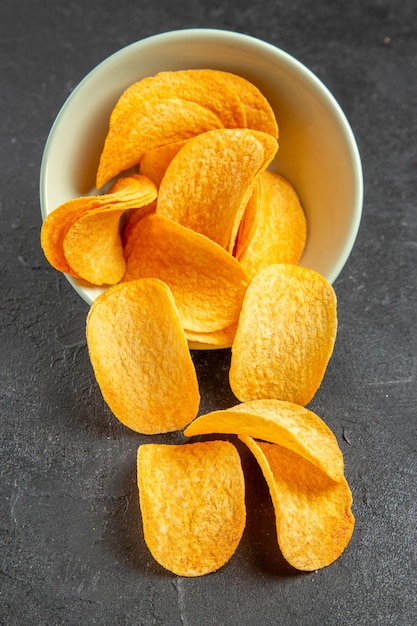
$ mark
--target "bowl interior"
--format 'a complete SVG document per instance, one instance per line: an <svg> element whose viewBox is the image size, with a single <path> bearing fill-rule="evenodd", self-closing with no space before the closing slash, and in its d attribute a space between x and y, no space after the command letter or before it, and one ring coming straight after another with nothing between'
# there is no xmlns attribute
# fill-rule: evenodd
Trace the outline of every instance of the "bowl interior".
<svg viewBox="0 0 417 626"><path fill-rule="evenodd" d="M191 29L156 35L130 45L109 57L88 74L68 98L58 115L48 137L42 161L40 187L41 212L44 217L62 203L74 197L96 193L94 182L100 154L107 131L110 113L122 92L135 81L163 70L201 68L224 69L241 75L256 84L268 99L275 112L279 127L279 150L270 168L286 177L296 188L306 214L309 237L300 263L319 272L332 282L337 278L351 252L360 223L363 196L361 163L353 133L339 105L318 78L298 61L280 49L252 37L231 32L206 29ZM74 287L89 305L104 289L82 285L68 276Z"/></svg>

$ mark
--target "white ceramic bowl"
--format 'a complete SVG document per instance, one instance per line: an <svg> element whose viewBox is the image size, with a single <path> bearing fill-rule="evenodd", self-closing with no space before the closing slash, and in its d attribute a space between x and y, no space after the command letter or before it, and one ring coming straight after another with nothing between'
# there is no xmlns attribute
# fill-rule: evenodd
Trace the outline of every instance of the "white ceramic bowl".
<svg viewBox="0 0 417 626"><path fill-rule="evenodd" d="M96 192L94 185L96 171L111 111L122 92L132 83L159 71L198 68L222 69L242 75L257 85L268 99L275 112L279 127L279 149L271 168L286 177L297 190L306 214L309 237L300 263L319 272L331 282L335 281L348 259L356 238L362 213L363 185L361 162L354 136L345 115L331 93L313 73L289 54L259 39L229 31L206 29L186 29L151 36L118 51L102 62L83 79L64 104L53 125L46 144L41 166L40 187L41 212L44 217L62 203L72 198ZM69 276L68 280L89 305L104 289L97 287L86 287Z"/></svg>

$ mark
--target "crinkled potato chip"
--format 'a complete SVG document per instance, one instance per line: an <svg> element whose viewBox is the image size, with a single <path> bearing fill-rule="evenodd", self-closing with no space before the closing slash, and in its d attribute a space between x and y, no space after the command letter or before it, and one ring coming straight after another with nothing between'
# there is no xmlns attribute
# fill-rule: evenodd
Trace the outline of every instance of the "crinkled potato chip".
<svg viewBox="0 0 417 626"><path fill-rule="evenodd" d="M278 543L283 557L295 568L305 571L311 571L328 566L340 556L349 542L354 528L354 517L351 511L352 495L348 484L344 476L338 481L333 481L316 467L290 450L275 444L259 442L248 436L240 436L241 440L247 445L258 461L268 484L275 512Z"/></svg>
<svg viewBox="0 0 417 626"><path fill-rule="evenodd" d="M48 261L56 269L76 277L80 277L77 271L72 267L67 258L67 253L71 254L71 244L67 241L64 248L64 244L68 234L77 221L87 215L92 215L96 211L116 211L116 223L120 219L120 215L132 208L140 207L149 203L156 198L157 190L155 184L143 176L130 176L120 180L111 188L107 194L75 198L59 206L46 217L41 227L41 246ZM97 248L90 251L85 241L74 241L75 249L74 254L83 257L89 256L89 261L85 260L94 266L96 258ZM102 238L102 233L81 232L81 237ZM115 235L111 227L110 232L110 238L114 239ZM106 254L106 243L100 254ZM107 221L105 215L102 221ZM87 232L91 228L87 226Z"/></svg>
<svg viewBox="0 0 417 626"><path fill-rule="evenodd" d="M140 208L136 209L131 209L125 213L122 228L122 238L123 248L128 240L130 231L134 228L135 224L143 218L147 214L151 213L155 213L156 207L156 200Z"/></svg>
<svg viewBox="0 0 417 626"><path fill-rule="evenodd" d="M242 403L228 409L215 411L199 416L185 428L184 433L187 437L205 434L228 434L245 435L279 445L288 448L314 465L333 480L338 481L343 477L344 471L343 457L335 436L323 420L313 412L296 404L270 399Z"/></svg>
<svg viewBox="0 0 417 626"><path fill-rule="evenodd" d="M157 214L149 214L138 221L130 231L125 245L126 271L122 281L127 281L149 277L158 278L168 284L174 296L183 327L191 331L204 333L221 330L237 322L247 286L247 277L239 263L221 247L206 237Z"/></svg>
<svg viewBox="0 0 417 626"><path fill-rule="evenodd" d="M209 441L205 442L175 445L159 444L146 444L139 447L137 464L139 495L145 541L154 559L165 568L179 576L191 577L200 576L216 571L232 557L241 539L246 521L244 477L238 452L229 441Z"/></svg>
<svg viewBox="0 0 417 626"><path fill-rule="evenodd" d="M207 70L215 74L237 93L244 107L246 116L246 127L271 134L274 138L278 139L279 130L274 112L268 100L258 88L250 81L237 74L219 70Z"/></svg>
<svg viewBox="0 0 417 626"><path fill-rule="evenodd" d="M235 88L225 83L224 77L208 70L202 69L193 69L189 70L163 71L153 76L147 77L133 84L125 90L114 107L111 117L111 125L122 115L133 112L141 108L143 103L157 99L176 98L193 102L209 110L218 117L224 127L229 128L242 127L246 126L245 108Z"/></svg>
<svg viewBox="0 0 417 626"><path fill-rule="evenodd" d="M172 294L167 286L159 280L148 279L124 283L111 287L94 301L88 314L86 334L89 353L95 376L103 396L113 413L123 424L136 431L145 434L158 434L181 429L195 417L198 411L200 399L197 377Z"/></svg>
<svg viewBox="0 0 417 626"><path fill-rule="evenodd" d="M242 253L243 249L246 249L255 227L258 217L260 198L261 200L261 181L263 172L258 176L257 176L252 187L252 191L247 203L243 209L241 219L238 225L237 231L234 242L234 247L231 253L240 261L239 257Z"/></svg>
<svg viewBox="0 0 417 626"><path fill-rule="evenodd" d="M231 346L237 329L237 322L221 330L204 333L199 333L185 329L185 333L189 343L190 349L214 349L227 348Z"/></svg>
<svg viewBox="0 0 417 626"><path fill-rule="evenodd" d="M151 180L159 187L160 183L169 165L178 152L184 145L186 140L159 147L144 154L140 162L140 173L146 176Z"/></svg>
<svg viewBox="0 0 417 626"><path fill-rule="evenodd" d="M329 282L317 272L303 267L289 264L275 264L263 268L252 280L246 293L233 345L229 378L232 390L240 401L264 398L274 398L288 401L305 406L314 396L321 383L334 347L337 329L337 309L335 292Z"/></svg>
<svg viewBox="0 0 417 626"><path fill-rule="evenodd" d="M271 163L278 149L278 143L272 136L267 133L255 130L249 131L259 140L263 147L264 151L264 162L256 175L253 179L251 185L248 186L247 192L243 198L236 214L227 249L232 255L235 248L237 236L243 216L257 184L257 180Z"/></svg>
<svg viewBox="0 0 417 626"><path fill-rule="evenodd" d="M261 134L245 129L219 129L203 133L187 141L174 157L168 167L159 187L156 212L200 233L205 235L223 247L228 247L236 217L242 204L246 205L252 182L261 169L269 163L270 154L265 158L264 144L274 144L276 150L276 142L268 135L262 136L263 142L259 141Z"/></svg>
<svg viewBox="0 0 417 626"><path fill-rule="evenodd" d="M105 207L89 211L78 218L68 230L63 243L64 255L70 266L77 276L95 285L114 284L118 282L124 274L126 268L120 230L120 220L125 210L124 208L118 209Z"/></svg>
<svg viewBox="0 0 417 626"><path fill-rule="evenodd" d="M203 132L217 128L222 128L222 124L216 115L206 108L194 102L175 98L170 99L166 98L148 101L144 102L140 108L131 110L117 118L115 122L110 124L101 155L96 178L96 189L102 188L104 184L122 172L138 165L143 155L147 152L165 145L188 139Z"/></svg>
<svg viewBox="0 0 417 626"><path fill-rule="evenodd" d="M258 179L257 196L247 205L237 239L237 243L234 254L247 272L251 279L266 265L281 263L298 264L304 248L306 239L306 219L297 194L292 186L281 176L268 170L261 173Z"/></svg>
<svg viewBox="0 0 417 626"><path fill-rule="evenodd" d="M80 217L88 210L94 209L97 205L95 197L85 197L71 200L60 206L47 215L42 224L41 231L41 246L46 258L52 267L57 270L68 274L77 277L76 273L70 266L65 256L63 244L68 230L76 221Z"/></svg>

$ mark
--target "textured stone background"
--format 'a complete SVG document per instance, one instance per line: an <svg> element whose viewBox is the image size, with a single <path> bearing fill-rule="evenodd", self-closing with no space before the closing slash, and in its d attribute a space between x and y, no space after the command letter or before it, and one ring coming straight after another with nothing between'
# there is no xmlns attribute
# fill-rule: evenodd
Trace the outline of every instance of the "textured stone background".
<svg viewBox="0 0 417 626"><path fill-rule="evenodd" d="M411 626L416 617L416 516L417 308L416 282L417 250L416 174L417 170L417 10L414 0L324 0L314 3L304 0L234 1L164 0L120 1L3 0L0 24L0 252L1 256L0 441L0 623L8 626L105 625L229 626L290 624ZM330 567L312 574L299 574L285 564L277 549L270 501L259 472L249 455L242 451L244 468L248 476L248 525L235 557L219 572L203 578L181 579L164 572L153 560L144 545L139 516L135 475L136 448L145 439L121 426L106 408L91 372L84 335L87 307L66 281L45 260L39 246L40 215L38 189L40 160L49 129L62 103L85 74L112 52L147 35L184 27L215 27L245 32L277 45L300 59L324 81L341 104L355 132L363 160L365 183L364 214L356 246L335 287L339 302L339 332L334 353L321 388L310 407L325 419L336 435L345 456L346 473L353 492L356 529L346 553ZM202 393L201 412L235 403L227 381L229 351L195 354Z"/></svg>

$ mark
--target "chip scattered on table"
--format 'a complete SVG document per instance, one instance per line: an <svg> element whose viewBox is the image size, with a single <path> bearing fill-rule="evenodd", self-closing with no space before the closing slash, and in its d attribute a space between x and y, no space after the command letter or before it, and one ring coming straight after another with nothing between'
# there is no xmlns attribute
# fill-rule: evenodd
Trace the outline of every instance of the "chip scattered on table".
<svg viewBox="0 0 417 626"><path fill-rule="evenodd" d="M227 563L234 553L241 539L246 524L245 491L244 478L239 455L234 445L226 441L209 441L177 445L159 444L146 444L139 447L137 464L139 496L145 542L156 561L168 570L180 576L190 577L201 576L215 571Z"/></svg>
<svg viewBox="0 0 417 626"><path fill-rule="evenodd" d="M89 354L96 378L104 398L114 414L124 425L143 434L159 434L181 429L195 417L198 411L200 399L197 377L173 297L167 285L153 278L124 283L111 287L93 302L87 318L87 339Z"/></svg>
<svg viewBox="0 0 417 626"><path fill-rule="evenodd" d="M337 328L337 304L334 290L328 281L316 271L292 264L275 264L263 268L252 280L246 292L233 345L229 377L232 390L241 402L263 398L273 398L304 405L310 402L322 382L335 343Z"/></svg>
<svg viewBox="0 0 417 626"><path fill-rule="evenodd" d="M322 419L312 411L304 407L288 402L271 399L255 400L238 404L228 409L214 411L198 416L184 429L184 435L190 437L198 435L225 434L245 435L283 446L291 450L314 465L333 480L338 481L344 476L344 464L343 457L336 438L332 431Z"/></svg>
<svg viewBox="0 0 417 626"><path fill-rule="evenodd" d="M269 488L275 512L278 543L283 557L295 568L305 571L313 571L330 565L342 554L349 542L354 528L354 517L351 510L352 496L348 483L343 476L338 482L331 479L319 469L289 449L275 444L255 440L247 435L241 435L240 439L249 447L260 465Z"/></svg>

